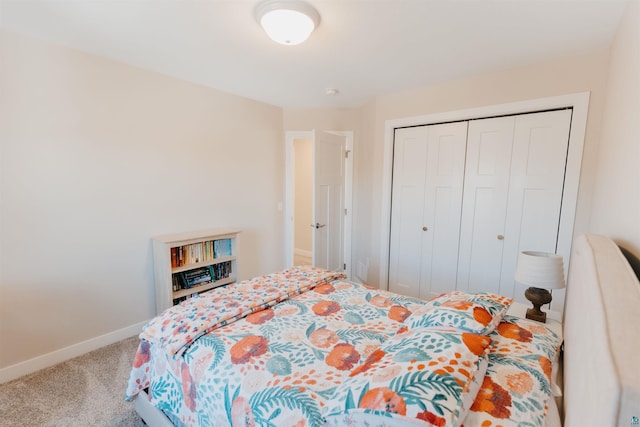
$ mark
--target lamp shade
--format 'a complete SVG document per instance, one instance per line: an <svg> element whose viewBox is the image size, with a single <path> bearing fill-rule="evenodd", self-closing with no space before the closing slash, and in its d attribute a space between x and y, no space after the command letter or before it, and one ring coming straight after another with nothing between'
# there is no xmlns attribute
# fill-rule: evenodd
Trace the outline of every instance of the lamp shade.
<svg viewBox="0 0 640 427"><path fill-rule="evenodd" d="M526 286L543 289L559 289L565 287L563 260L562 256L552 253L529 251L522 251L519 256L515 276L515 281Z"/></svg>
<svg viewBox="0 0 640 427"><path fill-rule="evenodd" d="M264 0L256 6L254 11L255 17L270 38L278 43L286 45L295 45L304 42L310 35L318 25L320 21L320 17L318 13L313 7L301 0Z"/></svg>

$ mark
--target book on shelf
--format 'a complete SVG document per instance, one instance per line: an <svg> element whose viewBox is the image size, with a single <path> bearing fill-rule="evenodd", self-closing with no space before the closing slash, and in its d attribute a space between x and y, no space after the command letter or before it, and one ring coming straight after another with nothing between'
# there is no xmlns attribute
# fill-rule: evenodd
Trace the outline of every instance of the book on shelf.
<svg viewBox="0 0 640 427"><path fill-rule="evenodd" d="M217 264L215 264L186 271L172 274L172 288L174 292L213 282L230 277L232 270L232 261L227 261Z"/></svg>
<svg viewBox="0 0 640 427"><path fill-rule="evenodd" d="M173 299L173 304L176 305L186 300L187 298L187 296L184 296L179 298Z"/></svg>
<svg viewBox="0 0 640 427"><path fill-rule="evenodd" d="M182 273L184 277L186 283L187 289L200 284L209 283L213 281L215 277L212 277L211 270L207 267L202 267L195 269L186 271Z"/></svg>
<svg viewBox="0 0 640 427"><path fill-rule="evenodd" d="M173 249L172 247L170 251L171 253L171 267L174 268L178 267L178 260L177 253L177 249L175 246Z"/></svg>
<svg viewBox="0 0 640 427"><path fill-rule="evenodd" d="M198 297L200 296L200 294L196 292L197 293L194 293L177 298L173 299L173 305L176 305L191 298Z"/></svg>
<svg viewBox="0 0 640 427"><path fill-rule="evenodd" d="M181 273L176 273L172 275L172 287L174 292L183 289L187 289L188 287L187 283L183 274Z"/></svg>
<svg viewBox="0 0 640 427"><path fill-rule="evenodd" d="M227 239L214 240L214 252L215 258L232 256L231 239L227 238Z"/></svg>
<svg viewBox="0 0 640 427"><path fill-rule="evenodd" d="M222 263L216 264L212 266L215 274L216 280L218 280L230 277L230 275L232 271L232 265L230 261L227 261Z"/></svg>
<svg viewBox="0 0 640 427"><path fill-rule="evenodd" d="M232 255L232 243L230 238L225 239L211 240L171 248L171 268L181 267L188 264L194 264L211 260L222 257L228 257Z"/></svg>

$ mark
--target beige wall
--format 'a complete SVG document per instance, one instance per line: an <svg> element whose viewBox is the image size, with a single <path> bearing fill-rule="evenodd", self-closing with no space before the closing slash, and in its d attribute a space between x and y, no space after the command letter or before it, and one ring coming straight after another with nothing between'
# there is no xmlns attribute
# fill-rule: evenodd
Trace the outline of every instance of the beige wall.
<svg viewBox="0 0 640 427"><path fill-rule="evenodd" d="M354 212L352 245L352 263L355 267L353 271L355 278L361 282L378 284L377 271L379 250L369 247L372 243L372 231L379 234L380 222L380 209L372 212L372 203L374 199L381 200L375 186L377 182L380 186L381 165L379 170L374 169L375 162L377 102L371 101L362 107L361 115L362 125L362 130L354 157L354 188L358 189L354 194Z"/></svg>
<svg viewBox="0 0 640 427"><path fill-rule="evenodd" d="M291 108L285 108L283 111L283 126L286 131L308 131L312 130L333 131L353 131L355 140L360 130L360 109L313 109Z"/></svg>
<svg viewBox="0 0 640 427"><path fill-rule="evenodd" d="M313 196L313 166L312 141L307 139L294 140L294 157L295 161L294 172L294 197L295 201L294 210L294 251L300 250L308 253L312 253L312 244L313 230L310 226L313 221L312 209L313 205L312 194Z"/></svg>
<svg viewBox="0 0 640 427"><path fill-rule="evenodd" d="M600 122L604 100L604 87L608 65L608 51L602 51L479 76L380 97L363 108L362 129L373 129L373 133L367 136L368 149L372 154L363 157L360 152L356 153L359 168L357 175L361 181L358 185L367 190L358 196L359 210L371 227L366 232L360 229L354 239L358 244L358 252L354 249L354 262L364 259L371 259L368 275L370 284L379 286L381 220L382 198L382 178L384 142L384 128L386 120L500 104L581 92L591 91L591 95L576 221L576 229L585 231L588 226L599 133ZM354 218L356 224L363 216Z"/></svg>
<svg viewBox="0 0 640 427"><path fill-rule="evenodd" d="M155 313L150 236L158 234L218 227L238 227L244 230L240 237L240 276L244 278L277 270L283 266L283 217L276 204L283 200L284 152L281 109L79 52L0 31L0 54L2 61L0 81L0 210L0 369L149 319Z"/></svg>
<svg viewBox="0 0 640 427"><path fill-rule="evenodd" d="M640 257L640 2L634 0L629 5L615 38L611 51L609 72L605 94L606 98L602 123L601 139L598 152L590 228L592 232L608 235L635 254Z"/></svg>

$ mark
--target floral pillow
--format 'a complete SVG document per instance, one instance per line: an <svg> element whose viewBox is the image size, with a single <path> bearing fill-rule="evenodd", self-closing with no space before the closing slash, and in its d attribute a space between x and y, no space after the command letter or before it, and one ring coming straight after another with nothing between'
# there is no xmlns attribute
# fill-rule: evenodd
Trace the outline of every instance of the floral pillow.
<svg viewBox="0 0 640 427"><path fill-rule="evenodd" d="M371 353L363 363L352 370L348 378L341 384L327 403L326 417L328 425L339 424L345 420L357 422L376 415L384 417L382 424L403 421L406 425L410 420L428 426L457 425L467 412L475 397L487 366L486 359L491 340L488 336L446 329L432 329L418 328L410 330L405 329L390 338L378 349Z"/></svg>
<svg viewBox="0 0 640 427"><path fill-rule="evenodd" d="M459 291L452 291L432 299L424 306L413 313L405 322L409 329L420 327L450 327L467 332L486 335L492 332L502 319L512 302L512 298L489 293L481 293L471 294Z"/></svg>
<svg viewBox="0 0 640 427"><path fill-rule="evenodd" d="M554 332L539 323L506 315L504 321L500 323L494 332L489 335L493 340L489 357L489 366L477 397L462 425L472 426L481 425L500 425L505 427L514 426L544 426L552 387L551 377L552 373L552 362L556 356L561 340Z"/></svg>

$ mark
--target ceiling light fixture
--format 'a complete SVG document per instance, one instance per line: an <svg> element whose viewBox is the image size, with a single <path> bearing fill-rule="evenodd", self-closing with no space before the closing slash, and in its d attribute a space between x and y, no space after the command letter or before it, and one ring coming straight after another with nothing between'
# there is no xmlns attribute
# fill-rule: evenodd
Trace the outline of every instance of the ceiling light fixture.
<svg viewBox="0 0 640 427"><path fill-rule="evenodd" d="M298 0L264 0L256 6L254 13L255 17L270 38L278 43L285 45L296 45L305 41L320 23L320 16L316 10L306 2Z"/></svg>

